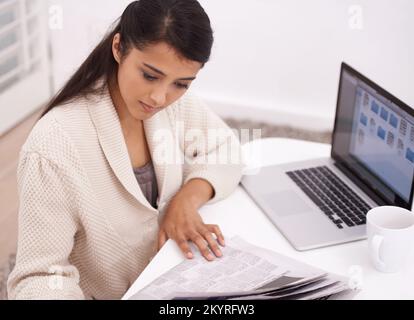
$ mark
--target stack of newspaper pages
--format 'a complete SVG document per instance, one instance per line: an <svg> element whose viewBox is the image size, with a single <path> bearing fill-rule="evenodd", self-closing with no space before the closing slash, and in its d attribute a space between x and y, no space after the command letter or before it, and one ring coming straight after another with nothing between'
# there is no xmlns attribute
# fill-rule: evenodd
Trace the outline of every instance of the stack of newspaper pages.
<svg viewBox="0 0 414 320"><path fill-rule="evenodd" d="M294 299L305 300L328 299L350 299L358 292L349 287L347 278L332 274L279 254L250 244L240 238L236 237L227 242L226 247L222 249L223 257L208 263L198 252L194 259L184 261L167 272L130 298L132 300L252 300L261 300Z"/></svg>

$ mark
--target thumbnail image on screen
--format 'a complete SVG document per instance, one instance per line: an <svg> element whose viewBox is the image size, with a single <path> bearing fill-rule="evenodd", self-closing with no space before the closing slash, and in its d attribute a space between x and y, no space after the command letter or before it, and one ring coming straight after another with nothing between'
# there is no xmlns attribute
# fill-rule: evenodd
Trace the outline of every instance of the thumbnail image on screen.
<svg viewBox="0 0 414 320"><path fill-rule="evenodd" d="M376 94L359 85L356 89L353 124L350 148L350 154L354 157L383 181L387 185L408 202L409 199L414 172L414 120L396 107L386 103Z"/></svg>

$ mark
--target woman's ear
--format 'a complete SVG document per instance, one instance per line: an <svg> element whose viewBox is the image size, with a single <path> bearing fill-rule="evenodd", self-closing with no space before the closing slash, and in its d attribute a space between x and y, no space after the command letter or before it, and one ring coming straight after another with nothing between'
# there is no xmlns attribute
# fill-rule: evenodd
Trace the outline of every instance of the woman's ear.
<svg viewBox="0 0 414 320"><path fill-rule="evenodd" d="M121 61L121 60L120 39L121 41L120 34L121 33L117 33L114 37L113 39L112 46L112 50L114 58L117 62L119 65Z"/></svg>

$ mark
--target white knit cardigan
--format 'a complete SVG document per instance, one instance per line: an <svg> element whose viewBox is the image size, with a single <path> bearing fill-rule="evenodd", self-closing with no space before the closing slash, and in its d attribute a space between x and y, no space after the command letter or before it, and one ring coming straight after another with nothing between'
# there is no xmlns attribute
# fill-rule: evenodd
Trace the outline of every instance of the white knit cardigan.
<svg viewBox="0 0 414 320"><path fill-rule="evenodd" d="M20 202L19 215L18 248L16 265L8 281L9 299L120 299L156 254L157 235L163 211L167 208L170 199L192 178L201 178L210 182L216 194L209 204L225 199L234 191L241 179L242 165L229 159L216 165L174 161L158 163L156 158L161 141L159 132L174 133L173 140L163 144L163 150L188 159L206 154L219 156L223 152L240 152L240 144L233 143L235 135L226 124L198 99L188 94L144 123L145 133L154 164L159 190L158 209L154 209L145 198L134 175L117 113L107 87L102 94L78 100L55 108L37 123L21 151L18 169L18 181ZM204 135L206 148L193 152L185 138L185 133L192 129L198 129ZM208 129L218 129L230 131L229 138L211 142L211 137L207 137ZM179 123L183 123L184 132L176 129ZM186 149L191 149L191 154L186 154Z"/></svg>

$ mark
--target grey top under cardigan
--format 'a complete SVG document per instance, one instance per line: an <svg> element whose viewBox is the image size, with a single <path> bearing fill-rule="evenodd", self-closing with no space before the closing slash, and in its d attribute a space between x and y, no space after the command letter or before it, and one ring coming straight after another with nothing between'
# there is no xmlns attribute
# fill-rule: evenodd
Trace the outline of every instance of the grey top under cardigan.
<svg viewBox="0 0 414 320"><path fill-rule="evenodd" d="M156 176L154 168L152 161L142 167L138 168L134 168L134 173L142 191L144 195L153 208L157 208L158 189Z"/></svg>

